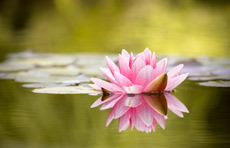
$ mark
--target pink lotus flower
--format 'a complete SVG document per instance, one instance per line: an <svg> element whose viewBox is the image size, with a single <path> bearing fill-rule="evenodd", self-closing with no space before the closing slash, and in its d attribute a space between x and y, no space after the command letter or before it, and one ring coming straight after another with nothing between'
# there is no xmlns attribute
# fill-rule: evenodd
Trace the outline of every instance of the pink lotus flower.
<svg viewBox="0 0 230 148"><path fill-rule="evenodd" d="M109 97L104 100L103 96L101 97L92 104L91 108L98 106L103 104L100 109L102 110L112 108L107 119L106 126L110 124L113 119L119 119L119 130L120 132L127 129L130 125L132 131L134 127L138 130L147 132L155 131L157 122L165 130L165 119L167 119L167 113L169 109L174 113L180 117L184 117L183 116L182 112L189 112L185 105L181 102L173 95L169 92L165 92L159 95L147 95L143 94L133 95L130 96L125 94L115 94Z"/></svg>
<svg viewBox="0 0 230 148"><path fill-rule="evenodd" d="M121 93L134 94L147 93L157 91L171 91L184 81L188 75L188 73L180 75L179 74L183 68L183 64L177 66L173 68L173 69L166 73L165 72L167 64L167 58L165 58L156 63L155 53L153 53L147 48L143 51L145 52L139 53L135 58L132 52L130 55L126 50L123 49L121 55L119 53L118 62L119 67L108 57L106 57L107 64L109 68L101 68L102 72L105 76L111 83L105 81L97 78L91 78L91 80L97 85L93 88L99 89L103 88L113 93Z"/></svg>

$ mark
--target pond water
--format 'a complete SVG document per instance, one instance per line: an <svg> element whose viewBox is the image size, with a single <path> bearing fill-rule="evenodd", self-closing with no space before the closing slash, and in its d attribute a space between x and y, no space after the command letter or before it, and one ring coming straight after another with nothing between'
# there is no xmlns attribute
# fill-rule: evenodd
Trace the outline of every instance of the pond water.
<svg viewBox="0 0 230 148"><path fill-rule="evenodd" d="M64 75L72 78L75 75L79 74L74 70L72 74L68 71L64 73L62 70L52 69L52 62L48 61L41 63L41 61L31 60L41 67L33 67L31 73L14 73L9 70L15 71L14 67L7 66L8 74L13 74L7 79L13 79L17 75L16 82L11 80L0 80L0 101L0 147L19 148L49 148L56 147L60 148L85 147L96 147L100 148L115 147L157 147L161 148L195 147L207 147L211 148L218 147L227 147L230 143L230 132L229 128L230 116L230 94L229 87L209 87L199 85L196 81L186 80L179 86L173 94L188 108L190 114L184 113L184 118L180 118L169 110L166 122L165 129L162 129L157 123L155 132L146 133L139 131L134 128L133 131L129 128L119 133L118 119L114 119L107 128L106 122L110 109L101 111L99 107L89 108L101 95L93 96L86 94L58 94L36 93L32 92L34 88L23 88L26 87L48 87L44 86L22 85L30 83L44 83L44 81L57 82L55 78L49 79L41 79L45 75L37 75L45 72L51 75ZM47 62L49 71L42 69L42 64L47 66ZM19 63L14 55L11 55L10 62L14 59ZM96 72L99 70L93 70L95 76L102 77ZM56 62L54 68L59 64L63 64L63 61ZM21 58L25 56L31 57L26 51ZM78 67L85 61L78 60ZM68 83L77 83L71 79L68 79ZM86 80L86 77L81 77L77 80ZM83 68L83 73L91 73ZM90 62L92 65L101 63ZM69 65L68 60L65 64ZM64 80L58 79L59 82ZM16 54L18 58L20 54ZM24 64L27 63L23 59ZM20 68L26 68L25 67L15 67ZM70 92L61 91L65 93ZM35 80L34 75L37 77Z"/></svg>
<svg viewBox="0 0 230 148"><path fill-rule="evenodd" d="M120 132L118 130L118 120L114 120L107 128L105 125L109 110L101 111L97 108L90 109L91 104L100 96L79 95L41 94L32 93L29 89L22 88L21 84L6 80L1 80L0 86L1 90L0 99L1 97L0 110L0 146L13 148L18 147L33 147L37 148L56 147L106 147L171 147L175 148L188 146L191 147L227 147L229 144L230 132L229 128L230 116L229 106L230 104L229 95L230 97L229 89L212 88L195 85L194 82L186 81L178 87L177 92L173 94L176 96L186 105L190 112L189 114L184 114L184 118L180 118L169 111L169 115L166 124L165 131L157 125L156 131L148 134L140 132L136 130L131 131L130 129Z"/></svg>

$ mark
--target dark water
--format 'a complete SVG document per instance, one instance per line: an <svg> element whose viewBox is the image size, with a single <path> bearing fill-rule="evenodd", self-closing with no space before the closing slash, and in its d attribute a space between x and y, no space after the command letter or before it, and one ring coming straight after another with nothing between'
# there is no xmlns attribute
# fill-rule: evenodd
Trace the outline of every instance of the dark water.
<svg viewBox="0 0 230 148"><path fill-rule="evenodd" d="M227 147L230 143L230 132L229 128L230 116L230 93L228 88L213 88L200 86L187 80L179 86L174 94L179 100L185 104L190 112L189 114L185 114L184 118L180 118L169 111L168 119L166 121L166 129L164 130L157 125L156 131L148 134L140 132L135 129L132 131L128 129L122 132L118 132L118 120L113 120L111 124L107 127L105 125L109 110L101 111L97 108L90 109L91 104L100 96L76 95L61 95L39 94L32 93L30 89L23 88L20 83L15 82L11 80L0 80L0 101L0 147L7 148L42 148L53 147L57 148L88 147L96 147L100 148L115 147L157 147L161 148L172 147L208 147L212 148L217 147Z"/></svg>

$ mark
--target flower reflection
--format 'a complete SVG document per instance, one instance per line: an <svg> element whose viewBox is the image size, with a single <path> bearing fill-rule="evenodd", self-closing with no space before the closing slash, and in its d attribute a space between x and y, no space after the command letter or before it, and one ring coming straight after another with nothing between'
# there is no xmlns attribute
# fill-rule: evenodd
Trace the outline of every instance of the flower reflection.
<svg viewBox="0 0 230 148"><path fill-rule="evenodd" d="M152 131L155 131L157 122L165 130L165 119L167 119L168 113L168 108L175 114L180 117L184 117L182 112L189 112L185 105L170 92L164 92L159 94L150 94L152 95L146 94L131 95L123 94L115 94L111 95L107 94L102 96L92 104L91 108L96 107L102 105L100 109L103 110L107 109L112 108L107 119L106 126L110 124L113 119L119 119L119 130L120 132L127 129L130 125L132 131L134 127L140 131L144 131L148 133Z"/></svg>

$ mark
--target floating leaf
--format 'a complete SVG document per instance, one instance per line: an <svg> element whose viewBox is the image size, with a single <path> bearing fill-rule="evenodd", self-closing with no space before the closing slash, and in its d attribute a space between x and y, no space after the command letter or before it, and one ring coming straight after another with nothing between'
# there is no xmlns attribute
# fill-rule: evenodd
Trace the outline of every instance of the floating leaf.
<svg viewBox="0 0 230 148"><path fill-rule="evenodd" d="M190 77L187 79L194 81L203 81L218 80L230 80L230 76L226 76L222 75L224 76L206 76L194 77Z"/></svg>
<svg viewBox="0 0 230 148"><path fill-rule="evenodd" d="M224 69L226 68L223 66L229 65L229 61L227 65L226 62L226 61L220 64L219 62L214 62L219 60L219 58L213 58L203 57L199 57L197 58L189 59L189 58L182 60L177 61L177 62L172 65L168 67L168 70L172 68L174 64L175 65L180 64L184 64L184 67L181 73L189 73L189 76L207 76L220 75L214 72L217 71ZM169 59L171 59L170 57Z"/></svg>
<svg viewBox="0 0 230 148"><path fill-rule="evenodd" d="M50 87L48 88L55 87L61 87L70 85L68 84L64 84L50 83L36 83L34 84L23 84L22 86L26 88L45 88Z"/></svg>
<svg viewBox="0 0 230 148"><path fill-rule="evenodd" d="M67 86L65 87L56 87L46 88L34 89L33 92L36 93L40 93L55 94L84 94L95 93L97 92L89 87L79 86Z"/></svg>
<svg viewBox="0 0 230 148"><path fill-rule="evenodd" d="M69 65L75 62L76 60L75 58L71 58L71 56L59 55L49 55L51 56L39 57L27 58L17 59L13 59L7 60L8 63L17 65L18 64L25 65L42 66L42 67L47 66L45 67L50 66L62 66Z"/></svg>
<svg viewBox="0 0 230 148"><path fill-rule="evenodd" d="M38 68L30 70L30 72L37 73L46 73L50 75L54 75L67 76L75 76L79 74L80 73L81 73L80 69L75 67L40 67L42 68Z"/></svg>
<svg viewBox="0 0 230 148"><path fill-rule="evenodd" d="M11 59L18 59L33 58L38 57L43 58L41 57L46 57L51 54L43 53L37 53L34 51L29 49L21 52L20 52L8 54L7 57Z"/></svg>
<svg viewBox="0 0 230 148"><path fill-rule="evenodd" d="M0 73L0 79L15 79L18 74L17 72L12 72L8 73L2 72L4 73Z"/></svg>
<svg viewBox="0 0 230 148"><path fill-rule="evenodd" d="M230 81L207 81L209 82L204 82L198 83L199 85L213 87L230 87Z"/></svg>
<svg viewBox="0 0 230 148"><path fill-rule="evenodd" d="M35 65L27 64L14 63L4 62L6 63L1 63L0 66L0 71L5 72L20 71L27 70L35 67L33 66Z"/></svg>
<svg viewBox="0 0 230 148"><path fill-rule="evenodd" d="M185 64L184 70L183 68L182 73L188 72L190 76L209 76L213 75L213 71L220 69L222 69L222 67L220 66L208 65L210 66L202 66L204 65L200 66L186 66Z"/></svg>
<svg viewBox="0 0 230 148"><path fill-rule="evenodd" d="M102 74L100 70L99 69L100 66L95 66L97 67L84 67L80 68L80 72L87 75L94 76L98 76L96 77L101 76L102 76Z"/></svg>
<svg viewBox="0 0 230 148"><path fill-rule="evenodd" d="M72 84L76 84L86 82L90 82L90 80L87 76L83 75L80 75L75 77L59 76L50 76L46 74L42 73L32 73L28 72L17 76L16 79L17 82L34 83L55 83Z"/></svg>
<svg viewBox="0 0 230 148"><path fill-rule="evenodd" d="M215 75L226 75L230 76L230 68L222 68L224 69L219 69L213 72Z"/></svg>
<svg viewBox="0 0 230 148"><path fill-rule="evenodd" d="M110 56L112 60L113 60L117 59L117 55L113 54L106 54L90 53L79 53L74 56L77 58L76 65L81 66L89 66L89 65L93 66L94 65L103 66L107 63L105 61L105 57L104 55Z"/></svg>
<svg viewBox="0 0 230 148"><path fill-rule="evenodd" d="M198 59L196 60L202 63L204 65L229 65L230 61L230 59L229 58L217 57L213 58L215 57L210 57L205 56L201 57L195 58Z"/></svg>

